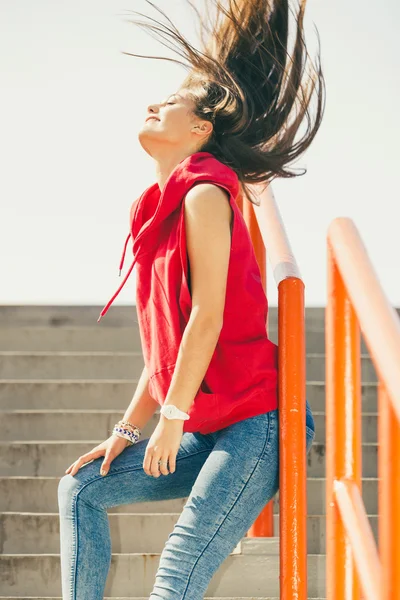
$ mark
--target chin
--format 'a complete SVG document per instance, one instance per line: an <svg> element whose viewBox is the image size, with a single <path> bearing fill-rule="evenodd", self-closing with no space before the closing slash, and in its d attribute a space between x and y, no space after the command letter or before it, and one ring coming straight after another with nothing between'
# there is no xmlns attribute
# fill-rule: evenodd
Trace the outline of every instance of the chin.
<svg viewBox="0 0 400 600"><path fill-rule="evenodd" d="M143 149L148 155L152 157L153 155L152 149L154 149L154 140L152 144L152 141L147 134L147 131L145 135L140 131L138 135L138 140Z"/></svg>

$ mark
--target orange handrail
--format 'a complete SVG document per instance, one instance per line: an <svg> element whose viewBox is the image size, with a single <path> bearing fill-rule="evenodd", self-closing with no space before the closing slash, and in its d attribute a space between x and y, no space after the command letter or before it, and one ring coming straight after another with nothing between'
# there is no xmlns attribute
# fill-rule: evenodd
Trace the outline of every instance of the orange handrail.
<svg viewBox="0 0 400 600"><path fill-rule="evenodd" d="M285 600L307 600L307 537L306 533L307 503L307 480L305 424L306 416L306 371L304 284L290 246L281 217L270 184L264 191L261 186L251 186L260 201L259 207L239 199L239 204L250 232L262 275L264 289L266 290L265 248L268 247L268 256L278 288L279 401L280 429L280 489L279 493L280 511L280 599ZM271 501L256 520L247 535L253 537L273 535L272 506Z"/></svg>
<svg viewBox="0 0 400 600"><path fill-rule="evenodd" d="M241 194L236 201L242 213L248 229L253 245L258 265L260 269L262 283L265 293L267 284L266 275L266 250L252 205L248 201L244 202L243 196ZM273 511L273 501L270 501L264 508L247 533L247 537L274 537Z"/></svg>
<svg viewBox="0 0 400 600"><path fill-rule="evenodd" d="M400 460L400 321L386 297L358 232L352 220L347 218L337 218L330 224L327 238L328 280L328 294L326 316L326 414L327 432L326 441L327 475L326 505L327 521L327 600L358 600L362 594L366 600L394 600L399 597L400 581L400 513L400 479L398 471ZM378 430L379 454L379 556L362 499L361 490L362 440L361 433L361 365L360 332L363 336L379 378L379 426Z"/></svg>

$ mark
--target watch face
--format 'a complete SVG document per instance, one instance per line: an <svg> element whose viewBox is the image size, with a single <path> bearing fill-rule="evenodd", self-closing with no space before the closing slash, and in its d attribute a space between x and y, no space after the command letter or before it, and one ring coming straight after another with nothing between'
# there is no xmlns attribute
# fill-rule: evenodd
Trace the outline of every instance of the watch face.
<svg viewBox="0 0 400 600"><path fill-rule="evenodd" d="M163 408L163 412L166 417L170 417L173 416L174 411L172 406L164 406Z"/></svg>

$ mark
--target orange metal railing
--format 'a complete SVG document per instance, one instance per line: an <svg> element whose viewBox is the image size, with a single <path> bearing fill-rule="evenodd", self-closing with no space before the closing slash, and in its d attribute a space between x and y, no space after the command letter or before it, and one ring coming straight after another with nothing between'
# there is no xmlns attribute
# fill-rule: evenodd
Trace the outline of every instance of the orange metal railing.
<svg viewBox="0 0 400 600"><path fill-rule="evenodd" d="M400 320L385 295L354 223L349 218L337 218L331 224L328 231L328 294L326 316L326 448L327 470L326 508L327 516L327 600L356 600L363 596L366 600L394 600L400 597L400 360ZM379 379L378 396L379 417L378 434L379 515L379 555L362 499L361 477L362 453L361 408L361 332L365 340Z"/></svg>
<svg viewBox="0 0 400 600"><path fill-rule="evenodd" d="M304 285L295 260L270 186L264 191L261 186L251 186L261 202L259 208L239 198L238 203L250 232L262 276L263 286L266 291L266 247L268 247L268 256L278 288L279 391L280 441L280 489L279 493L280 511L280 599L285 600L307 600L307 547L306 524L307 513L306 478L306 444L305 431L306 409L306 367ZM273 536L273 503L269 502L246 535L253 537Z"/></svg>

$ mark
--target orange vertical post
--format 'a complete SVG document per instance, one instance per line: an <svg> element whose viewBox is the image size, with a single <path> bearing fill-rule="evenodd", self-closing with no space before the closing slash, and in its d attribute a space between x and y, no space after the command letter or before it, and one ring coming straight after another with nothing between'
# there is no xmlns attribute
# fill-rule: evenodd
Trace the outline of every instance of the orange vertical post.
<svg viewBox="0 0 400 600"><path fill-rule="evenodd" d="M327 578L327 600L360 600L360 588L352 549L335 501L334 482L343 478L353 481L361 491L361 467L362 461L361 448L361 380L360 331L357 318L349 298L328 241L328 293L326 313L326 476L326 495L327 531L326 540L327 562L326 566Z"/></svg>
<svg viewBox="0 0 400 600"><path fill-rule="evenodd" d="M253 245L256 257L261 274L262 283L265 293L267 292L266 285L266 253L265 246L259 228L253 207L249 201L244 202L241 193L236 201L242 213L248 229ZM247 532L247 537L271 537L274 535L273 516L273 500L271 500L264 508Z"/></svg>
<svg viewBox="0 0 400 600"><path fill-rule="evenodd" d="M400 489L400 477L399 473L400 457L400 425L393 407L391 400L383 383L379 381L378 394L378 406L379 412L378 439L379 443L378 460L379 490L379 546L382 569L383 586L382 600L394 600L399 597L400 583Z"/></svg>
<svg viewBox="0 0 400 600"><path fill-rule="evenodd" d="M304 296L304 282L300 279L291 276L279 283L279 375L280 458L280 600L307 600L307 494L306 490L307 476L306 441L305 431L306 411L305 315Z"/></svg>

